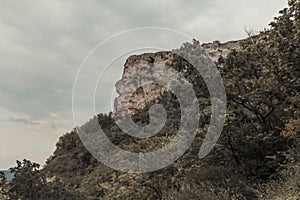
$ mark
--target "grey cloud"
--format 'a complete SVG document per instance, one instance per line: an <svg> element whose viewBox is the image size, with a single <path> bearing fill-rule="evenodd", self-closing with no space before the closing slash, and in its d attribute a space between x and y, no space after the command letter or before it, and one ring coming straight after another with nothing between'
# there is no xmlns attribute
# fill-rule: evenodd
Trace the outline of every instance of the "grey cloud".
<svg viewBox="0 0 300 200"><path fill-rule="evenodd" d="M57 128L55 125L51 125L51 129L52 127L55 131Z"/></svg>
<svg viewBox="0 0 300 200"><path fill-rule="evenodd" d="M28 125L35 126L40 124L40 123L32 121L28 119L22 118L15 118L11 117L9 120L9 121L19 123L26 125Z"/></svg>

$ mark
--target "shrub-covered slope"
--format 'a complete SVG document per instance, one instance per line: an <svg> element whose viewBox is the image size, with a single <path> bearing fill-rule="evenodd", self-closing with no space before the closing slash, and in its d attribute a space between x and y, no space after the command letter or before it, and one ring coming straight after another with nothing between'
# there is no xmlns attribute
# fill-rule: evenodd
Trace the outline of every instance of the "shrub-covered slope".
<svg viewBox="0 0 300 200"><path fill-rule="evenodd" d="M198 133L190 148L180 159L168 167L151 173L137 174L123 173L112 169L98 162L83 146L75 130L62 136L57 143L55 152L48 160L40 176L48 178L45 185L51 188L47 183L57 182L64 187L62 191L67 195L72 194L74 199L224 199L297 199L300 195L300 151L299 147L300 129L300 11L300 0L289 0L289 7L281 11L279 16L270 25L270 29L260 33L257 37L252 37L241 42L239 49L233 50L225 57L221 57L217 64L224 81L226 88L228 104L225 126L220 139L210 154L203 159L199 159L197 155L209 124L211 109L210 98L206 87L201 77L187 61L176 55L168 65L183 74L193 85L197 95L201 111ZM149 122L148 109L154 103L162 103L167 110L168 116L165 127L154 137L147 139L139 139L131 137L121 131L115 122L111 114L99 114L84 126L87 126L97 119L102 126L106 134L113 143L126 150L137 152L141 151L145 152L159 148L171 141L178 128L180 109L177 98L170 92L166 91L157 98L147 103L145 107L134 112L133 120L140 125L144 125ZM179 50L188 50L190 58L200 53L203 49L197 41L184 44ZM9 188L15 188L18 183L17 178ZM21 165L16 171L25 169ZM27 170L32 174L36 170Z"/></svg>

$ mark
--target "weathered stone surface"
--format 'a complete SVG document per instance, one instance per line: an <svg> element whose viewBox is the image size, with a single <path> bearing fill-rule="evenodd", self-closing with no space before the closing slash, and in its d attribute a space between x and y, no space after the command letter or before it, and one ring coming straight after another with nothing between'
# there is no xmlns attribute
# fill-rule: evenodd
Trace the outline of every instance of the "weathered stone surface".
<svg viewBox="0 0 300 200"><path fill-rule="evenodd" d="M136 109L140 109L144 107L146 103L155 99L163 92L167 90L166 88L160 85L156 84L151 84L145 85L141 88L137 88L132 94L131 90L137 87L139 80L146 77L149 77L149 66L158 65L166 65L172 61L176 55L171 52L166 51L162 52L152 53L147 53L139 55L133 55L128 58L125 63L124 68L123 74L120 80L115 84L116 90L119 95L114 102L114 109L113 116L123 116L126 111L131 115L134 114ZM240 49L240 41L232 41L224 43L217 42L202 44L203 49L205 50L214 62L217 62L220 57L226 57L231 50L236 49ZM151 75L152 77L161 76L166 76L168 79L167 75L157 72ZM133 70L138 70L138 73L133 73ZM127 110L124 108L126 107L130 108Z"/></svg>

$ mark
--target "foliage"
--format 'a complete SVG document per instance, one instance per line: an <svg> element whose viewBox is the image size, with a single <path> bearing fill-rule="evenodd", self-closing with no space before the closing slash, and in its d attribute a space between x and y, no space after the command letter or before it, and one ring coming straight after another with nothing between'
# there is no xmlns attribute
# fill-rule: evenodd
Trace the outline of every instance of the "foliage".
<svg viewBox="0 0 300 200"><path fill-rule="evenodd" d="M32 163L31 161L24 159L23 162L17 161L17 166L10 169L15 175L14 179L11 181L9 191L8 191L10 199L34 200L49 199L49 200L53 199L65 199L67 200L72 199L76 199L70 193L66 191L63 183L59 180L55 179L49 180L43 175L39 169L40 165L36 163Z"/></svg>
<svg viewBox="0 0 300 200"><path fill-rule="evenodd" d="M8 192L9 186L5 176L4 172L0 171L0 199L3 200L7 200L9 199Z"/></svg>
<svg viewBox="0 0 300 200"><path fill-rule="evenodd" d="M280 11L280 16L275 18L275 21L270 24L270 30L260 33L258 40L248 40L242 44L242 49L239 51L234 51L225 59L220 64L222 65L221 72L226 86L228 98L228 120L224 132L228 137L233 154L238 164L245 169L248 176L253 176L256 180L257 176L263 179L271 177L281 168L283 163L287 162L287 158L283 153L289 149L289 139L281 136L286 124L290 120L296 119L299 115L300 96L299 92L300 86L300 71L299 65L300 55L299 26L300 22L299 13L300 12L299 1L289 1L289 8Z"/></svg>

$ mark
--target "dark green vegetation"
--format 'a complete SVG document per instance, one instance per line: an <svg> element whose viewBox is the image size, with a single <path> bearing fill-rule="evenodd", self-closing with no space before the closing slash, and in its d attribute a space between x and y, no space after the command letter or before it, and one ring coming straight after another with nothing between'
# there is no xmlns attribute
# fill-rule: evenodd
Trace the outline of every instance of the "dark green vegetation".
<svg viewBox="0 0 300 200"><path fill-rule="evenodd" d="M40 166L39 164L30 162L31 161L23 159L23 162L17 161L17 165L9 170L15 174L13 180L8 184L3 181L1 185L5 185L3 193L1 199L9 196L9 199L40 200L45 199L53 200L60 199L66 200L71 199L80 199L78 194L75 198L70 192L66 190L65 184L61 181L57 179L52 180L48 178L39 170Z"/></svg>
<svg viewBox="0 0 300 200"><path fill-rule="evenodd" d="M300 4L299 0L290 0L288 8L280 11L280 15L270 25L270 29L262 33L257 37L251 37L242 44L242 49L231 52L227 58L221 58L218 63L226 88L228 103L226 123L219 142L208 156L200 160L197 154L208 127L211 112L209 95L200 75L184 60L178 57L169 63L171 67L181 72L193 85L198 97L201 111L201 118L199 126L199 131L193 143L186 153L175 163L159 171L143 174L131 174L123 173L113 170L98 162L85 150L75 130L66 134L59 139L54 153L48 160L44 169L39 171L39 165L26 160L17 163L16 167L12 169L16 174L12 182L8 185L0 176L1 184L1 195L15 199L81 199L79 195L85 199L257 199L297 199L300 195L300 92ZM149 102L145 108L137 111L133 118L136 123L142 125L147 124L149 120L148 109L155 101L164 105L168 113L168 118L165 126L159 134L152 138L145 140L131 137L121 131L115 124L110 114L100 114L92 120L98 120L107 135L113 143L124 149L136 152L158 149L168 143L176 133L180 110L177 100L173 94L166 92L153 102ZM184 44L180 50L189 49L191 57L200 49L199 43L195 40L192 44ZM188 71L182 71L186 67Z"/></svg>

